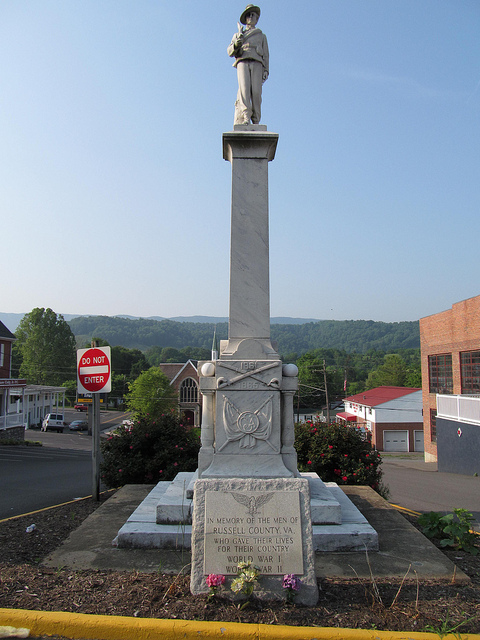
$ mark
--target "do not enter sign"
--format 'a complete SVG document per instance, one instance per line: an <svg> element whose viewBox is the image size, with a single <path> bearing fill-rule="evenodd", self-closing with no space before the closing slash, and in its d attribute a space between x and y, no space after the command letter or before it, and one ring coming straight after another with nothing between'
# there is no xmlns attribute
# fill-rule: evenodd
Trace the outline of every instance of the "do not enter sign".
<svg viewBox="0 0 480 640"><path fill-rule="evenodd" d="M107 393L111 391L111 347L95 347L77 351L77 385L79 393Z"/></svg>

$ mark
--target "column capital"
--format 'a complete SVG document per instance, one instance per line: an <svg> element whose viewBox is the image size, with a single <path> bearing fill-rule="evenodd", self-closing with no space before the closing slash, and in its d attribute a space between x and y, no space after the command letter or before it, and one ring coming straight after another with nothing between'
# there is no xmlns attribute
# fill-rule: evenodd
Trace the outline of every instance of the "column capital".
<svg viewBox="0 0 480 640"><path fill-rule="evenodd" d="M279 134L266 131L232 131L223 133L223 155L224 159L230 162L237 158L242 159L250 158L261 159L269 161L273 160L275 155Z"/></svg>

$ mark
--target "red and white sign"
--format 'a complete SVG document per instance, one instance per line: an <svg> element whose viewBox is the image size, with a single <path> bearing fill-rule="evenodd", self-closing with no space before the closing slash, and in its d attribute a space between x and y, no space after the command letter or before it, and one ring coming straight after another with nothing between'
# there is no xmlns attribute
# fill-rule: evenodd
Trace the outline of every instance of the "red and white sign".
<svg viewBox="0 0 480 640"><path fill-rule="evenodd" d="M107 393L111 391L111 347L95 347L93 348L77 350L77 385L78 393Z"/></svg>

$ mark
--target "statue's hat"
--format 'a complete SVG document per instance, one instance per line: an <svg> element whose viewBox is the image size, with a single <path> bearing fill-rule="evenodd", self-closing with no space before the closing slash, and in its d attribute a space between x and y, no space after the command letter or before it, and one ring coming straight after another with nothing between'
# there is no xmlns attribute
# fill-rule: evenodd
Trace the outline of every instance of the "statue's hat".
<svg viewBox="0 0 480 640"><path fill-rule="evenodd" d="M254 12L258 14L259 17L260 15L260 8L257 6L249 3L241 15L240 18L240 22L245 25L246 23L246 15L250 12Z"/></svg>

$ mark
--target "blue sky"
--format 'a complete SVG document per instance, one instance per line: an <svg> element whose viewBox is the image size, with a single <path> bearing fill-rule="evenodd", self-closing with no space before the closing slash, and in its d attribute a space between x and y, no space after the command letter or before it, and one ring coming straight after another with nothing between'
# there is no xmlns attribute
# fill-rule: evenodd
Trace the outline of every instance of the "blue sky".
<svg viewBox="0 0 480 640"><path fill-rule="evenodd" d="M232 129L237 80L226 49L245 4L231 1L95 0L2 0L0 7L0 204L2 248L1 312L26 312L40 305L60 313L151 316L228 315L231 166L222 158L222 132ZM280 136L275 159L269 166L271 315L326 319L414 320L448 308L455 302L480 294L478 242L480 227L480 7L478 0L307 0L303 1L263 0L259 25L269 39L271 66L263 92L262 123Z"/></svg>

